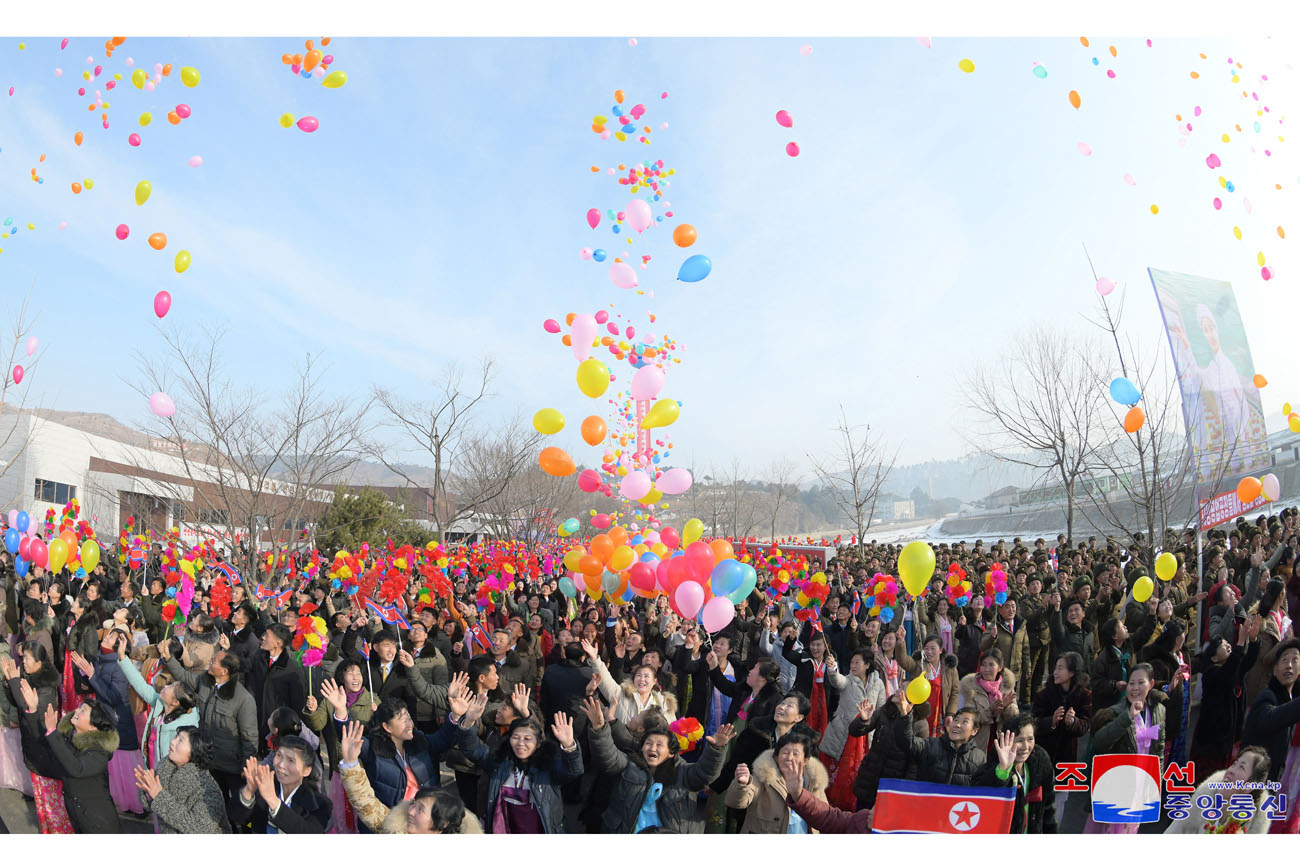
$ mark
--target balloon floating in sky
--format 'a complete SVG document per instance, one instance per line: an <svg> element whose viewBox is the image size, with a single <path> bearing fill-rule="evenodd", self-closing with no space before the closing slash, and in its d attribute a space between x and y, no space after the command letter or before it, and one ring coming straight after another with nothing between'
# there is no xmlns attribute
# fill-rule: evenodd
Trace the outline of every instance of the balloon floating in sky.
<svg viewBox="0 0 1300 866"><path fill-rule="evenodd" d="M786 154L791 157L797 157L800 153L800 146L795 142L791 141L786 144L785 149Z"/></svg>
<svg viewBox="0 0 1300 866"><path fill-rule="evenodd" d="M811 55L813 49L811 45L806 44L801 47L800 51L801 55L806 57Z"/></svg>
<svg viewBox="0 0 1300 866"><path fill-rule="evenodd" d="M150 409L156 415L163 418L168 418L175 414L175 407L171 398L166 394L162 392L157 392L150 397Z"/></svg>
<svg viewBox="0 0 1300 866"><path fill-rule="evenodd" d="M288 128L294 124L295 116L289 113L283 113L278 120L282 128Z"/></svg>
<svg viewBox="0 0 1300 866"><path fill-rule="evenodd" d="M189 267L192 261L190 253L186 250L180 250L177 254L174 260L174 268L177 274L184 273Z"/></svg>
<svg viewBox="0 0 1300 866"><path fill-rule="evenodd" d="M148 244L155 250L162 250L167 245L167 239L165 233L157 232L150 235L148 239Z"/></svg>
<svg viewBox="0 0 1300 866"><path fill-rule="evenodd" d="M1039 64L1035 63L1033 67L1033 75L1040 80L1045 78L1049 75L1045 67Z"/></svg>
<svg viewBox="0 0 1300 866"><path fill-rule="evenodd" d="M193 88L199 84L200 78L200 74L197 69L190 67L185 67L181 69L181 79L183 84L187 87Z"/></svg>
<svg viewBox="0 0 1300 866"><path fill-rule="evenodd" d="M1141 398L1140 392L1135 384L1126 377L1117 377L1110 383L1109 392L1114 401L1123 405L1132 406L1137 404Z"/></svg>
<svg viewBox="0 0 1300 866"><path fill-rule="evenodd" d="M34 355L39 345L39 341L37 337L34 336L29 338L26 344L26 353L28 357Z"/></svg>
<svg viewBox="0 0 1300 866"><path fill-rule="evenodd" d="M203 162L203 157L196 155L189 158L188 163L191 167L198 167L202 166Z"/></svg>
<svg viewBox="0 0 1300 866"><path fill-rule="evenodd" d="M779 125L786 128L791 128L793 124L792 118L788 111L784 110L779 110L776 114L776 120Z"/></svg>
<svg viewBox="0 0 1300 866"><path fill-rule="evenodd" d="M129 235L129 227L125 224L119 224L114 231L118 240L125 240Z"/></svg>
<svg viewBox="0 0 1300 866"><path fill-rule="evenodd" d="M156 316L161 319L166 316L170 308L172 299L169 293L165 291L161 291L156 294L153 304L153 308Z"/></svg>
<svg viewBox="0 0 1300 866"><path fill-rule="evenodd" d="M1087 142L1078 142L1077 147L1081 155L1086 157L1092 155L1093 151L1092 147Z"/></svg>
<svg viewBox="0 0 1300 866"><path fill-rule="evenodd" d="M1081 105L1081 97L1077 91L1071 90L1068 96L1070 104L1076 109L1079 109Z"/></svg>
<svg viewBox="0 0 1300 866"><path fill-rule="evenodd" d="M1096 289L1099 295L1103 297L1107 296L1113 292L1116 286L1114 279L1107 277L1102 277L1097 280L1096 285Z"/></svg>
<svg viewBox="0 0 1300 866"><path fill-rule="evenodd" d="M703 280L711 273L712 265L711 260L703 255L694 255L686 260L679 269L678 280L685 282L697 282Z"/></svg>
<svg viewBox="0 0 1300 866"><path fill-rule="evenodd" d="M21 365L15 365L13 372L13 380L15 384L21 384L25 371Z"/></svg>
<svg viewBox="0 0 1300 866"><path fill-rule="evenodd" d="M343 87L347 82L347 74L340 70L336 70L327 74L322 80L322 85L328 88L335 89Z"/></svg>
<svg viewBox="0 0 1300 866"><path fill-rule="evenodd" d="M143 205L151 196L152 188L150 181L142 180L136 186L134 195L136 204L139 206Z"/></svg>
<svg viewBox="0 0 1300 866"><path fill-rule="evenodd" d="M310 116L299 118L296 125L299 129L306 133L311 133L316 131L319 127L319 122L317 118Z"/></svg>

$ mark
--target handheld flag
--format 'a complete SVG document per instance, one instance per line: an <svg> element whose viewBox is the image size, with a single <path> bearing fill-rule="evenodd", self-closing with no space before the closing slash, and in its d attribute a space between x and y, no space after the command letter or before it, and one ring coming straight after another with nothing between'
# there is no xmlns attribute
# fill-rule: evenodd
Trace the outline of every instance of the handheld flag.
<svg viewBox="0 0 1300 866"><path fill-rule="evenodd" d="M390 625L399 625L404 629L410 630L410 624L399 609L395 606L387 606L381 605L369 598L365 600L365 606L384 622Z"/></svg>
<svg viewBox="0 0 1300 866"><path fill-rule="evenodd" d="M1015 806L1016 789L956 786L897 779L881 779L871 825L874 833L1004 834L1009 832Z"/></svg>

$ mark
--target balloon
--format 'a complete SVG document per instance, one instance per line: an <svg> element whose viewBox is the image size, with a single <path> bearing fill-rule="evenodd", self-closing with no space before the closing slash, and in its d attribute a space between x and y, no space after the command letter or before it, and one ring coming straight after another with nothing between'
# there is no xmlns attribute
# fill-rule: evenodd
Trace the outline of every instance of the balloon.
<svg viewBox="0 0 1300 866"><path fill-rule="evenodd" d="M704 528L703 522L696 518L692 518L685 523L681 536L681 541L684 545L688 546L701 538Z"/></svg>
<svg viewBox="0 0 1300 866"><path fill-rule="evenodd" d="M538 411L533 417L533 426L538 432L544 435L551 435L557 433L565 427L565 417L556 409L547 408Z"/></svg>
<svg viewBox="0 0 1300 866"><path fill-rule="evenodd" d="M591 493L596 491L601 485L601 481L599 473L592 469L588 469L583 471L579 474L578 481L578 486L584 492Z"/></svg>
<svg viewBox="0 0 1300 866"><path fill-rule="evenodd" d="M184 273L190 266L192 259L191 254L186 250L181 250L176 255L174 261L174 268L177 274Z"/></svg>
<svg viewBox="0 0 1300 866"><path fill-rule="evenodd" d="M730 542L725 539L715 539L708 544L713 551L715 557L715 561L720 562L734 560L735 556L734 549Z"/></svg>
<svg viewBox="0 0 1300 866"><path fill-rule="evenodd" d="M634 231L642 232L654 222L650 206L645 200L637 198L631 201L625 209L626 219L629 225Z"/></svg>
<svg viewBox="0 0 1300 866"><path fill-rule="evenodd" d="M648 429L670 425L676 421L680 414L680 407L676 400L664 399L657 401L641 422L641 429Z"/></svg>
<svg viewBox="0 0 1300 866"><path fill-rule="evenodd" d="M149 198L152 191L152 187L150 182L146 180L141 180L136 186L134 195L137 206L143 205Z"/></svg>
<svg viewBox="0 0 1300 866"><path fill-rule="evenodd" d="M676 495L686 492L690 487L693 480L689 471L684 468L676 467L666 471L656 482L656 488L665 494Z"/></svg>
<svg viewBox="0 0 1300 866"><path fill-rule="evenodd" d="M143 89L145 83L148 78L148 73L142 68L138 68L133 71L131 78L132 84L138 89Z"/></svg>
<svg viewBox="0 0 1300 866"><path fill-rule="evenodd" d="M322 80L322 85L328 88L335 89L340 88L346 84L348 79L346 72L338 69L327 74Z"/></svg>
<svg viewBox="0 0 1300 866"><path fill-rule="evenodd" d="M591 398L598 398L603 395L609 386L610 376L609 371L605 364L595 358L589 358L578 365L576 376L578 386L585 395Z"/></svg>
<svg viewBox="0 0 1300 866"><path fill-rule="evenodd" d="M114 231L118 240L125 240L129 235L129 227L125 224L119 224Z"/></svg>
<svg viewBox="0 0 1300 866"><path fill-rule="evenodd" d="M17 522L18 511L16 508L10 510L8 514L7 521L7 526L16 526Z"/></svg>
<svg viewBox="0 0 1300 866"><path fill-rule="evenodd" d="M50 571L56 574L61 570L67 559L68 549L67 542L60 538L54 538L48 544L48 559Z"/></svg>
<svg viewBox="0 0 1300 866"><path fill-rule="evenodd" d="M899 554L898 563L898 571L908 592L915 597L924 593L934 572L935 566L935 555L933 549L923 541L917 540L907 544Z"/></svg>
<svg viewBox="0 0 1300 866"><path fill-rule="evenodd" d="M30 567L28 559L19 555L14 562L15 571L18 577L25 577L27 574Z"/></svg>
<svg viewBox="0 0 1300 866"><path fill-rule="evenodd" d="M1262 494L1270 501L1275 502L1280 499L1280 482L1277 476L1272 473L1268 473L1261 478Z"/></svg>
<svg viewBox="0 0 1300 866"><path fill-rule="evenodd" d="M31 560L32 564L42 568L47 566L49 561L48 556L48 550L44 542L39 539L33 539L30 546Z"/></svg>
<svg viewBox="0 0 1300 866"><path fill-rule="evenodd" d="M176 410L172 399L166 394L162 392L157 392L150 397L150 408L153 413L159 417L168 418L173 416Z"/></svg>
<svg viewBox="0 0 1300 866"><path fill-rule="evenodd" d="M649 564L645 562L636 562L628 570L630 584L636 589L643 592L649 592L655 590L655 569Z"/></svg>
<svg viewBox="0 0 1300 866"><path fill-rule="evenodd" d="M623 289L629 289L636 288L638 284L636 273L629 265L623 262L615 262L609 268L608 275L611 282L617 287Z"/></svg>
<svg viewBox="0 0 1300 866"><path fill-rule="evenodd" d="M30 517L26 511L19 511L16 516L11 525L16 526L20 532L26 533L31 525Z"/></svg>
<svg viewBox="0 0 1300 866"><path fill-rule="evenodd" d="M1103 297L1107 296L1113 292L1116 286L1115 282L1112 278L1106 277L1102 277L1097 280L1096 285L1096 291Z"/></svg>
<svg viewBox="0 0 1300 866"><path fill-rule="evenodd" d="M1133 406L1126 414L1122 424L1125 432L1132 434L1141 429L1145 422L1145 415L1141 407L1137 406Z"/></svg>
<svg viewBox="0 0 1300 866"><path fill-rule="evenodd" d="M563 526L567 532L571 534L577 532L580 528L580 522L575 518L569 518L563 522Z"/></svg>
<svg viewBox="0 0 1300 866"><path fill-rule="evenodd" d="M694 255L689 258L681 265L677 279L685 282L697 282L709 276L712 266L710 259L702 255Z"/></svg>
<svg viewBox="0 0 1300 866"><path fill-rule="evenodd" d="M603 573L602 582L602 589L608 593L613 593L619 586L620 580L617 574L607 571Z"/></svg>
<svg viewBox="0 0 1300 866"><path fill-rule="evenodd" d="M598 208L591 208L587 213L587 222L590 228L595 229L599 224L601 220L601 214Z"/></svg>
<svg viewBox="0 0 1300 866"><path fill-rule="evenodd" d="M740 563L733 559L728 559L716 563L712 570L710 577L710 586L715 596L727 596L740 587L744 576L743 570Z"/></svg>
<svg viewBox="0 0 1300 866"><path fill-rule="evenodd" d="M181 69L181 78L184 85L191 88L197 86L200 80L200 74L194 67L185 67Z"/></svg>
<svg viewBox="0 0 1300 866"><path fill-rule="evenodd" d="M669 550L676 550L681 541L680 536L674 528L670 527L665 527L660 532L660 542Z"/></svg>
<svg viewBox="0 0 1300 866"><path fill-rule="evenodd" d="M701 585L692 581L684 581L677 586L674 592L673 597L677 607L683 617L687 619L694 619L704 602L704 590Z"/></svg>
<svg viewBox="0 0 1300 866"><path fill-rule="evenodd" d="M559 578L558 584L558 588L565 597L571 599L576 597L577 592L575 584L568 576Z"/></svg>
<svg viewBox="0 0 1300 866"><path fill-rule="evenodd" d="M931 693L931 683L922 675L918 675L915 679L911 680L907 685L905 694L908 701L914 705L923 704L929 700Z"/></svg>
<svg viewBox="0 0 1300 866"><path fill-rule="evenodd" d="M716 597L711 599L704 605L701 615L702 622L705 630L710 633L717 633L727 627L732 621L734 617L734 605L725 597Z"/></svg>
<svg viewBox="0 0 1300 866"><path fill-rule="evenodd" d="M1154 585L1150 578L1144 575L1138 578L1133 587L1133 596L1134 600L1140 603L1144 603L1151 597L1154 587Z"/></svg>
<svg viewBox="0 0 1300 866"><path fill-rule="evenodd" d="M169 293L165 291L159 291L154 298L153 308L155 313L158 318L164 318L170 309L172 299Z"/></svg>
<svg viewBox="0 0 1300 866"><path fill-rule="evenodd" d="M570 335L572 351L576 360L583 361L589 354L597 333L597 323L594 317L590 315L584 314L575 317L571 325Z"/></svg>
<svg viewBox="0 0 1300 866"><path fill-rule="evenodd" d="M615 548L608 560L609 568L615 572L621 572L626 570L633 564L636 555L632 548L624 545Z"/></svg>
<svg viewBox="0 0 1300 866"><path fill-rule="evenodd" d="M293 114L285 113L279 117L279 124L286 129L293 125L295 119Z"/></svg>
<svg viewBox="0 0 1300 866"><path fill-rule="evenodd" d="M604 566L601 560L597 557L591 554L586 554L580 561L580 572L588 577L598 576L604 571Z"/></svg>
<svg viewBox="0 0 1300 866"><path fill-rule="evenodd" d="M14 527L9 527L4 534L5 544L6 548L11 555L18 552L21 541L21 533Z"/></svg>
<svg viewBox="0 0 1300 866"><path fill-rule="evenodd" d="M741 585L728 596L733 604L739 604L748 596L753 592L756 586L757 574L754 568L750 565L746 563L741 563L742 578Z"/></svg>
<svg viewBox="0 0 1300 866"><path fill-rule="evenodd" d="M698 540L689 544L686 549L685 558L692 575L698 582L702 583L708 580L716 563L716 559L713 550L708 544Z"/></svg>
<svg viewBox="0 0 1300 866"><path fill-rule="evenodd" d="M786 154L791 157L797 157L801 151L799 145L795 142L791 141L786 144L785 149Z"/></svg>
<svg viewBox="0 0 1300 866"><path fill-rule="evenodd" d="M694 244L698 238L697 232L693 225L684 223L679 225L674 229L673 236L674 243L679 247L685 248Z"/></svg>
<svg viewBox="0 0 1300 866"><path fill-rule="evenodd" d="M791 128L793 124L792 117L785 109L777 111L776 116L776 120L779 125L785 128Z"/></svg>
<svg viewBox="0 0 1300 866"><path fill-rule="evenodd" d="M88 574L94 570L100 560L101 550L97 542L92 539L88 539L82 543L80 551L80 559L82 568L84 568Z"/></svg>
<svg viewBox="0 0 1300 866"><path fill-rule="evenodd" d="M141 142L141 138L138 133L131 133L128 137L128 142L130 146L136 147L140 146Z"/></svg>
<svg viewBox="0 0 1300 866"><path fill-rule="evenodd" d="M1252 381L1256 388L1265 388L1268 384L1267 378L1261 374L1255 374Z"/></svg>
<svg viewBox="0 0 1300 866"><path fill-rule="evenodd" d="M636 500L640 499L648 494L652 485L651 479L642 470L634 470L626 475L623 479L620 486L620 495L631 500Z"/></svg>
<svg viewBox="0 0 1300 866"><path fill-rule="evenodd" d="M570 571L575 572L580 571L580 566L581 560L586 554L586 550L580 545L567 551L563 560L565 567Z"/></svg>
<svg viewBox="0 0 1300 866"><path fill-rule="evenodd" d="M664 383L666 374L661 367L654 365L648 365L641 368L633 375L631 383L631 396L636 400L647 400L654 399L662 388Z"/></svg>
<svg viewBox="0 0 1300 866"><path fill-rule="evenodd" d="M1081 98L1077 91L1073 90L1069 92L1069 99L1070 103L1075 109L1079 109L1081 104Z"/></svg>
<svg viewBox="0 0 1300 866"><path fill-rule="evenodd" d="M1244 504L1248 504L1257 500L1262 492L1262 485L1259 479L1254 477L1246 477L1239 482L1236 489L1238 499Z"/></svg>
<svg viewBox="0 0 1300 866"><path fill-rule="evenodd" d="M597 415L592 415L584 419L580 429L582 438L588 445L593 446L599 445L605 438L607 430L605 419Z"/></svg>
<svg viewBox="0 0 1300 866"><path fill-rule="evenodd" d="M21 384L25 372L23 367L20 365L15 365L12 376L15 384Z"/></svg>
<svg viewBox="0 0 1300 866"><path fill-rule="evenodd" d="M148 239L148 244L155 250L161 250L165 248L167 241L166 234L159 232L150 235Z"/></svg>
<svg viewBox="0 0 1300 866"><path fill-rule="evenodd" d="M539 456L539 464L541 469L548 474L557 477L563 477L573 474L576 470L573 459L562 449L552 446L543 449Z"/></svg>
<svg viewBox="0 0 1300 866"><path fill-rule="evenodd" d="M1166 551L1158 556L1155 562L1155 569L1157 577L1163 581L1170 581L1177 572L1178 565L1176 556L1172 553Z"/></svg>
<svg viewBox="0 0 1300 866"><path fill-rule="evenodd" d="M39 342L37 337L33 336L28 339L26 345L26 353L28 357L34 355L38 348Z"/></svg>
<svg viewBox="0 0 1300 866"><path fill-rule="evenodd" d="M296 124L299 129L306 133L314 133L319 127L319 123L318 119L312 116L306 116L299 119Z"/></svg>
<svg viewBox="0 0 1300 866"><path fill-rule="evenodd" d="M1137 404L1141 398L1140 392L1135 384L1127 378L1119 377L1110 382L1110 395L1115 402L1130 406Z"/></svg>
<svg viewBox="0 0 1300 866"><path fill-rule="evenodd" d="M591 524L598 529L607 529L610 527L612 520L610 515L606 514L597 514L591 518Z"/></svg>

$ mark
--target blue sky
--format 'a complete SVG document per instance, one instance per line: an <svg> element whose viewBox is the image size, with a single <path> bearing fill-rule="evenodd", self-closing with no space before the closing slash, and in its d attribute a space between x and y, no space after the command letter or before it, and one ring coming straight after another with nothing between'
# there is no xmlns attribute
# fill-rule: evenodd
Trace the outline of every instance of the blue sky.
<svg viewBox="0 0 1300 866"><path fill-rule="evenodd" d="M642 327L647 309L686 348L663 393L684 402L673 432L677 460L721 467L735 456L756 475L774 458L827 450L838 404L900 446L903 463L963 454L960 380L971 364L993 359L1037 321L1083 332L1096 297L1081 245L1128 296L1127 326L1144 349L1165 351L1147 265L1226 279L1236 288L1258 370L1271 379L1263 401L1274 430L1283 399L1300 403L1300 374L1289 360L1299 233L1294 142L1278 143L1276 126L1252 132L1255 102L1238 98L1242 88L1259 92L1272 120L1294 109L1295 73L1281 64L1285 46L1261 39L1120 39L1090 34L1090 49L1074 38L936 39L928 49L913 39L639 39L405 39L334 38L329 50L350 81L337 91L291 76L279 59L307 38L128 39L105 68L129 76L124 60L197 67L200 86L183 88L177 71L151 94L123 82L109 94L109 131L75 94L88 54L103 64L103 38L5 37L0 47L0 201L21 231L0 242L5 317L30 284L45 358L29 385L44 404L142 421L149 410L122 380L134 376L132 353L161 350L150 303L160 288L174 295L166 328L228 327L228 364L237 375L272 391L307 351L330 364L330 388L363 396L376 381L418 399L441 366L494 354L502 370L488 420L553 405L570 419L556 440L582 463L598 456L577 438L578 421L594 407L573 385L573 358L541 322L610 305ZM694 285L673 279L685 254L658 228L630 248L607 230L586 227L587 208L621 209L631 196L606 175L589 171L635 158L660 158L677 170L667 195L676 218L694 225L714 273ZM647 106L654 146L600 140L590 132L591 115L608 112L615 88ZM613 288L602 266L578 258L585 245L654 255L640 282L653 298ZM282 112L321 119L313 135L277 125ZM142 178L153 182L152 200L137 208L131 192ZM184 276L172 272L172 255L184 247L195 260ZM176 127L165 116L179 102L194 114ZM1228 56L1244 64L1241 85L1228 83ZM1276 278L1262 282L1254 255L1262 250ZM144 243L154 230L169 235L164 253ZM96 188L74 197L68 184L90 177ZM1178 112L1195 127L1179 147ZM793 114L793 130L775 124L777 109ZM1219 173L1235 181L1236 195L1218 189ZM41 152L43 186L28 176ZM1205 167L1208 152L1224 159L1219 172ZM119 242L112 230L124 221L132 236ZM792 138L803 152L792 160L783 150Z"/></svg>

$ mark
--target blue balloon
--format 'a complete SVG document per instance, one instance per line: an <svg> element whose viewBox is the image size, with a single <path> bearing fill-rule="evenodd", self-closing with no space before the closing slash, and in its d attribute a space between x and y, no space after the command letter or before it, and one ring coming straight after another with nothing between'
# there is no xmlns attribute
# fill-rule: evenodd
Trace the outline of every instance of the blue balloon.
<svg viewBox="0 0 1300 866"><path fill-rule="evenodd" d="M5 531L4 536L5 544L6 548L10 554L14 554L18 552L22 534L15 528L11 527Z"/></svg>
<svg viewBox="0 0 1300 866"><path fill-rule="evenodd" d="M636 131L636 128L634 124L625 124L622 128L621 132L628 133L632 133Z"/></svg>
<svg viewBox="0 0 1300 866"><path fill-rule="evenodd" d="M30 566L28 560L20 556L15 559L15 572L19 577L23 577L27 575Z"/></svg>
<svg viewBox="0 0 1300 866"><path fill-rule="evenodd" d="M561 592L566 598L572 598L576 597L577 591L575 584L568 576L559 578L558 585Z"/></svg>
<svg viewBox="0 0 1300 866"><path fill-rule="evenodd" d="M613 234L619 234L621 231L620 225L615 224L611 226Z"/></svg>
<svg viewBox="0 0 1300 866"><path fill-rule="evenodd" d="M592 257L594 261L599 262L605 261L607 256L606 252L602 249L597 249L593 251Z"/></svg>
<svg viewBox="0 0 1300 866"><path fill-rule="evenodd" d="M707 256L697 254L687 259L679 268L678 280L686 282L697 282L709 276L712 268L711 260Z"/></svg>
<svg viewBox="0 0 1300 866"><path fill-rule="evenodd" d="M744 573L739 562L733 559L728 559L718 563L714 567L710 576L710 586L715 596L728 595L739 587L743 581Z"/></svg>
<svg viewBox="0 0 1300 866"><path fill-rule="evenodd" d="M756 586L757 574L754 568L750 564L739 563L741 574L741 585L728 595L728 599L734 604L738 604L753 592Z"/></svg>
<svg viewBox="0 0 1300 866"><path fill-rule="evenodd" d="M1110 382L1110 394L1113 400L1123 405L1133 406L1140 401L1141 395L1136 385L1128 379L1123 377L1119 377Z"/></svg>
<svg viewBox="0 0 1300 866"><path fill-rule="evenodd" d="M27 512L21 511L17 514L16 527L20 533L26 533L30 526L30 518Z"/></svg>
<svg viewBox="0 0 1300 866"><path fill-rule="evenodd" d="M657 564L660 560L658 556L652 552L648 551L640 556L640 561L649 564Z"/></svg>
<svg viewBox="0 0 1300 866"><path fill-rule="evenodd" d="M1233 182L1230 181L1226 183L1226 191L1230 193L1235 192L1235 186Z"/></svg>

